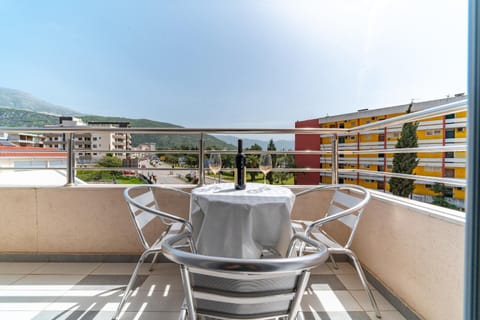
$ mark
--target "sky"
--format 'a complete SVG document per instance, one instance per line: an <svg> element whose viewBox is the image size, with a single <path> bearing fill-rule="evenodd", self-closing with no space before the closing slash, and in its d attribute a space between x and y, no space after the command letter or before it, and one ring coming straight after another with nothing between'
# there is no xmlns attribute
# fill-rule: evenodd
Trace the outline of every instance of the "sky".
<svg viewBox="0 0 480 320"><path fill-rule="evenodd" d="M145 118L195 128L294 128L295 121L351 112L364 108L376 108L445 97L466 91L467 75L467 0L294 0L242 0L236 1L214 0L185 0L181 1L147 0L130 1L120 0L53 1L0 0L0 86L24 91L49 102L70 108L82 113L135 118Z"/></svg>

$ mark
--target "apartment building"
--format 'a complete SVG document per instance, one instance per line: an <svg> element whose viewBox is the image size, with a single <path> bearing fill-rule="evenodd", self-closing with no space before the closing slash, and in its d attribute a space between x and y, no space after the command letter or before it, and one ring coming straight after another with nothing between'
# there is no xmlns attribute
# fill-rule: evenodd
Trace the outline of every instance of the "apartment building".
<svg viewBox="0 0 480 320"><path fill-rule="evenodd" d="M0 141L7 141L13 144L18 146L33 147L43 147L44 136L40 134L28 133L0 133Z"/></svg>
<svg viewBox="0 0 480 320"><path fill-rule="evenodd" d="M81 126L91 128L90 132L76 133L74 137L74 148L76 151L76 161L80 164L86 164L98 161L102 157L109 151L116 156L125 159L129 157L126 151L131 149L131 137L130 133L109 131L111 132L94 131L95 129L106 128L126 128L130 127L129 122L92 121L85 123L80 119L72 117L59 117L59 124L54 127L70 127ZM44 142L45 147L52 147L61 150L66 150L66 144L65 135L61 133L47 133Z"/></svg>
<svg viewBox="0 0 480 320"><path fill-rule="evenodd" d="M466 143L466 111L432 118L420 122L417 129L418 143L419 147ZM406 113L410 104L374 109L362 109L352 113L299 121L295 123L295 128L350 128L398 116ZM466 178L466 157L465 152L439 152L437 153L417 153L419 163L413 174L429 176L452 178ZM402 126L395 126L371 131L366 134L359 134L338 137L339 151L346 150L371 150L394 149L401 132ZM385 153L374 153L358 155L339 155L339 169L357 169L381 172L392 172L393 155ZM383 176L377 176L352 172L344 172L339 174L339 182L362 185L368 188L389 192L388 178ZM324 135L305 135L298 134L295 138L295 150L331 150L332 136ZM331 155L297 155L295 159L297 167L327 169L331 168ZM331 183L331 176L328 172L296 174L295 180L296 184L308 184ZM436 194L432 189L433 183L417 181L411 198L426 202L432 202ZM412 107L412 112L420 111L437 106L466 99L463 94L458 94L453 97L414 103ZM444 194L448 202L464 209L465 188L447 186Z"/></svg>

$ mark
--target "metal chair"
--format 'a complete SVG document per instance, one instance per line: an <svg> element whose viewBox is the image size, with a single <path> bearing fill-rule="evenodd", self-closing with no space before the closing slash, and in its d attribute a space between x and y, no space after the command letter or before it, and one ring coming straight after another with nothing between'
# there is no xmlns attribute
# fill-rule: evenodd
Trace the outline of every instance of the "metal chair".
<svg viewBox="0 0 480 320"><path fill-rule="evenodd" d="M164 192L173 192L183 194L190 197L190 193L178 189L154 185L142 185L140 186L134 186L126 188L124 192L124 197L129 207L132 219L141 242L145 250L139 259L115 314L112 319L117 319L128 297L132 290L140 268L144 261L149 255L154 254L150 268L151 271L158 255L162 250L162 243L165 239L178 234L186 230L192 232L192 227L189 221L164 211L160 207L155 197L154 190L160 190ZM161 233L154 241L149 242L143 230L151 223L159 218L163 224L166 225L166 230ZM193 243L187 245L193 247Z"/></svg>
<svg viewBox="0 0 480 320"><path fill-rule="evenodd" d="M310 275L310 269L324 262L329 257L326 247L314 240L300 234L293 237L288 250L289 255L296 254L295 247L298 241L307 242L309 246L317 248L316 252L308 255L283 258L261 259L242 259L200 255L174 248L175 243L191 237L190 232L167 239L163 244L163 253L167 258L180 265L185 297L179 319L197 320L197 316L207 319L265 319L285 317L289 320L304 320L303 313L299 311L300 303Z"/></svg>
<svg viewBox="0 0 480 320"><path fill-rule="evenodd" d="M309 188L296 194L297 198L313 192L329 192L333 193L327 210L321 219L314 221L291 221L296 233L303 233L317 240L327 246L334 268L338 268L332 254L344 254L350 257L363 286L371 302L377 318L382 318L374 297L369 287L363 270L356 255L350 248L358 225L365 208L370 199L370 192L361 186L343 184L333 185L320 185ZM341 222L349 231L346 242L342 244L329 234L324 227L328 224L335 221ZM299 249L308 251L308 247L302 245Z"/></svg>

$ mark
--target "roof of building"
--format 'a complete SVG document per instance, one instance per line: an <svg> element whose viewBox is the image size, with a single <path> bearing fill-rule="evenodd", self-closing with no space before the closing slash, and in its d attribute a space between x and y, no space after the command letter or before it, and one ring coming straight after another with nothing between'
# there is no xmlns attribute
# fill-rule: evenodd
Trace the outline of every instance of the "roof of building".
<svg viewBox="0 0 480 320"><path fill-rule="evenodd" d="M318 119L319 124L356 119L368 117L375 117L393 114L405 113L407 110L410 103L405 104L373 109L360 109L355 112L338 115L322 117ZM464 94L459 94L452 97L445 98L420 102L413 102L412 112L419 111L437 106L438 106L463 100L467 98Z"/></svg>
<svg viewBox="0 0 480 320"><path fill-rule="evenodd" d="M35 170L29 169L7 170L0 170L0 186L36 186L34 187L42 186L61 186L66 184L66 175L65 170ZM78 184L86 184L81 180L75 177L75 182Z"/></svg>
<svg viewBox="0 0 480 320"><path fill-rule="evenodd" d="M11 146L0 145L0 157L67 157L67 151L60 151L57 149L53 148L33 147Z"/></svg>

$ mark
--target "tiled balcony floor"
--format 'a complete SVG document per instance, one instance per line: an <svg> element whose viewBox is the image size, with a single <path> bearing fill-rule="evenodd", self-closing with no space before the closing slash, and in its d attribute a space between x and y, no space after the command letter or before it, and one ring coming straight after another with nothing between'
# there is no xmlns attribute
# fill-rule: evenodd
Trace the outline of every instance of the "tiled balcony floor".
<svg viewBox="0 0 480 320"><path fill-rule="evenodd" d="M111 319L134 267L132 263L0 263L0 319L71 320ZM340 269L334 270L329 263L313 270L309 287L302 301L302 308L307 320L376 319L367 297L362 288L353 268L348 263L339 263ZM178 267L173 264L163 263L157 264L154 271L148 272L148 266L144 266L138 280L137 290L127 303L126 310L121 319L147 320L154 319L168 320L177 319L179 309L183 299L183 291ZM384 320L396 320L405 318L375 290L374 292Z"/></svg>

